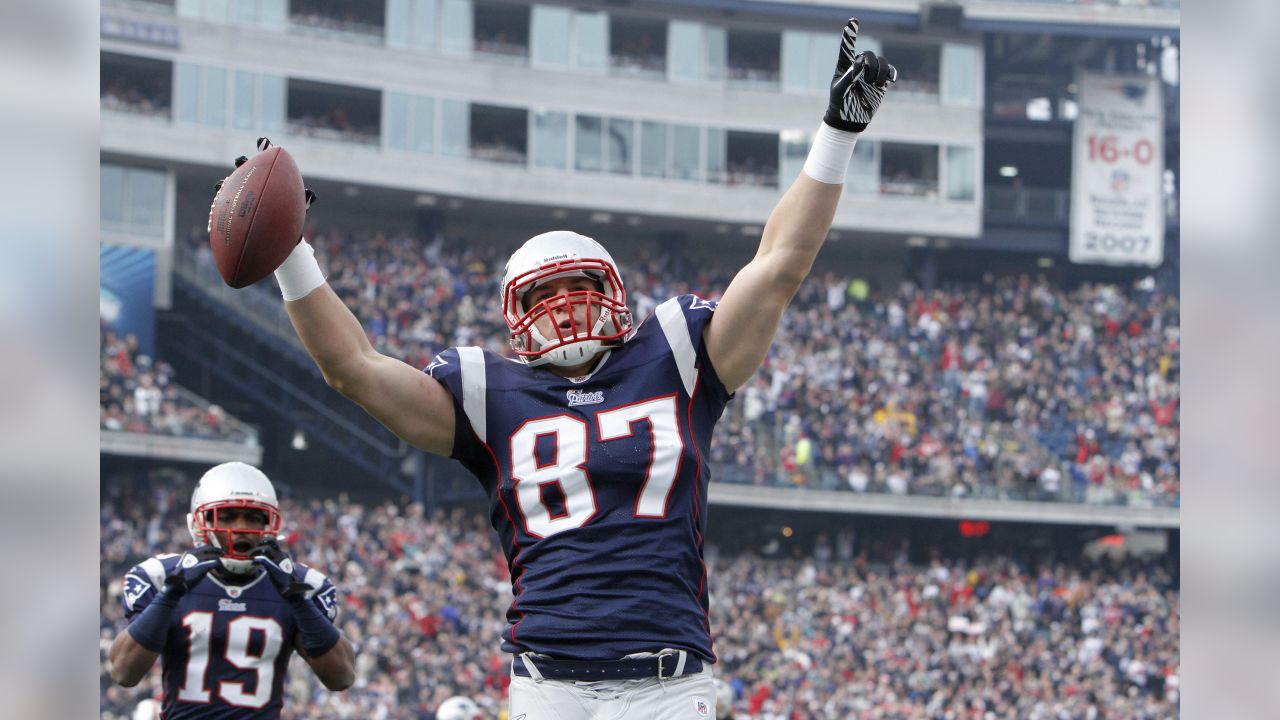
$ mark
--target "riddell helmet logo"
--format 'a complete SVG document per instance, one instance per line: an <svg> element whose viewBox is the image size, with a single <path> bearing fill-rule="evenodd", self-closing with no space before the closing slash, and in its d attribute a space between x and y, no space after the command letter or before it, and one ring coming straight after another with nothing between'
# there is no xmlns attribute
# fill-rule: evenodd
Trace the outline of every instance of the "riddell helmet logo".
<svg viewBox="0 0 1280 720"><path fill-rule="evenodd" d="M604 403L604 398L603 391L594 391L568 390L566 394L568 401L568 406L572 407L574 406Z"/></svg>

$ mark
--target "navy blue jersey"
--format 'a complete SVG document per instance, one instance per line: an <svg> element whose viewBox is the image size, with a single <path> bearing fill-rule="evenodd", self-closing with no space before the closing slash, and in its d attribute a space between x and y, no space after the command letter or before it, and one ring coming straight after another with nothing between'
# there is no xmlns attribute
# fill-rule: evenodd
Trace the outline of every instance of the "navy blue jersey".
<svg viewBox="0 0 1280 720"><path fill-rule="evenodd" d="M489 495L491 523L499 535L512 573L514 597L502 648L513 653L530 651L566 659L601 660L667 648L684 649L714 662L707 612L708 589L701 549L707 514L708 452L713 428L730 397L706 355L702 334L716 304L687 294L661 304L621 347L608 351L588 377L569 379L475 348L455 348L440 354L426 370L452 393L457 419L453 455L479 479Z"/></svg>
<svg viewBox="0 0 1280 720"><path fill-rule="evenodd" d="M234 718L273 719L280 718L286 668L296 643L297 629L290 608L264 572L244 585L224 584L212 572L182 598L174 612L161 658L164 695L161 717L167 720ZM123 595L126 617L131 621L149 605L163 583L165 575L179 560L180 554L155 556L133 567L125 577ZM294 577L312 587L309 597L330 621L335 620L338 608L336 588L322 573L295 562Z"/></svg>

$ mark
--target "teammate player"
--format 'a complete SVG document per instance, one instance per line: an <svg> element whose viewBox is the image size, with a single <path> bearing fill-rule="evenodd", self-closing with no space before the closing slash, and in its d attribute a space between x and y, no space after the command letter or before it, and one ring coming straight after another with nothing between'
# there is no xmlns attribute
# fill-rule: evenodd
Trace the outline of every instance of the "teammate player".
<svg viewBox="0 0 1280 720"><path fill-rule="evenodd" d="M137 684L161 656L164 694L162 716L168 720L191 718L280 718L283 699L283 683L291 652L298 651L329 690L346 690L354 681L353 648L333 624L337 611L336 588L322 573L292 561L275 540L282 521L273 485L261 471L240 462L217 465L202 476L192 496L188 527L196 546L180 555L159 555L134 566L125 577L123 599L130 626L114 640L110 653L112 680L128 688Z"/></svg>
<svg viewBox="0 0 1280 720"><path fill-rule="evenodd" d="M623 282L609 253L594 240L569 231L546 232L527 241L507 262L501 300L515 361L470 346L444 351L423 372L374 351L356 318L326 283L308 243L302 241L276 273L294 327L329 384L416 447L457 459L480 480L490 497L490 517L508 559L514 594L502 647L513 655L509 715L523 720L706 719L716 716L707 581L702 555L711 431L733 392L747 381L764 359L783 312L806 276L830 228L855 141L875 114L897 70L872 52L855 53L858 23L852 19L844 29L827 111L803 170L768 218L757 254L735 277L718 304L690 294L665 301L645 322L636 323L627 307Z"/></svg>

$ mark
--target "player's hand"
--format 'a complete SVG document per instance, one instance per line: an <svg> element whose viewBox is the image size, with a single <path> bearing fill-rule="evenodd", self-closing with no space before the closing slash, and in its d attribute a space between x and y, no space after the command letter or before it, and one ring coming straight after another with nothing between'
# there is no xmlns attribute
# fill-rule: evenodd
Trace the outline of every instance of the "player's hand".
<svg viewBox="0 0 1280 720"><path fill-rule="evenodd" d="M317 195L309 188L304 188L306 209L309 210L310 206L316 201ZM262 152L270 148L272 144L268 137L259 137L257 141L257 152ZM241 155L235 159L234 164L235 168L238 168L248 160L247 156ZM214 187L215 194L219 192L225 181L225 178L216 183Z"/></svg>
<svg viewBox="0 0 1280 720"><path fill-rule="evenodd" d="M201 581L207 573L218 565L218 558L223 555L223 551L212 545L203 545L184 552L176 565L167 575L165 581L166 588L180 595L184 594Z"/></svg>
<svg viewBox="0 0 1280 720"><path fill-rule="evenodd" d="M849 20L843 31L840 49L831 87L829 106L824 117L824 122L835 129L856 132L864 131L881 104L889 83L896 82L898 73L895 67L871 51L855 52L859 23L855 17Z"/></svg>
<svg viewBox="0 0 1280 720"><path fill-rule="evenodd" d="M249 552L254 564L264 569L270 579L282 596L289 598L304 594L311 588L307 585L295 580L293 573L295 567L291 558L274 537L267 537Z"/></svg>

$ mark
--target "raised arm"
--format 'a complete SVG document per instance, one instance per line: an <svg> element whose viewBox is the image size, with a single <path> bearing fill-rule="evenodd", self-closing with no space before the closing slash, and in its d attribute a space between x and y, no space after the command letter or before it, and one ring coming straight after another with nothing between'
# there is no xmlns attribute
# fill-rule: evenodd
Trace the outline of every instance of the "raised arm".
<svg viewBox="0 0 1280 720"><path fill-rule="evenodd" d="M310 246L303 240L276 273L286 300L286 308L295 330L330 386L357 403L395 434L420 449L447 456L452 450L455 422L452 400L447 390L431 376L397 359L380 354L372 346L356 317L324 280Z"/></svg>
<svg viewBox="0 0 1280 720"><path fill-rule="evenodd" d="M844 30L830 96L830 103L802 172L784 195L767 220L757 255L733 278L704 333L708 354L723 384L731 392L741 387L762 363L775 334L783 312L806 277L830 229L855 141L874 115L890 82L896 81L896 69L870 51L854 54L859 22L851 18Z"/></svg>

